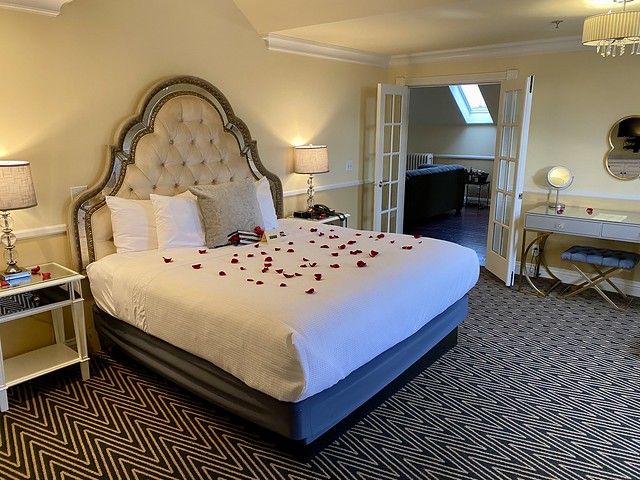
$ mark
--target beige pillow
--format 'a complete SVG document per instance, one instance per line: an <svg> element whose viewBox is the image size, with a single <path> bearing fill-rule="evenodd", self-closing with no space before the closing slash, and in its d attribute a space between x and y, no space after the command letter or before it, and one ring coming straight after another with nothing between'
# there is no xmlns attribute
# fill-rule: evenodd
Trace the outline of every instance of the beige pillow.
<svg viewBox="0 0 640 480"><path fill-rule="evenodd" d="M258 226L265 228L253 180L249 179L241 182L229 182L216 185L196 186L188 188L197 197L204 224L206 245L211 248L228 244L228 235L232 232L239 230L253 230Z"/></svg>

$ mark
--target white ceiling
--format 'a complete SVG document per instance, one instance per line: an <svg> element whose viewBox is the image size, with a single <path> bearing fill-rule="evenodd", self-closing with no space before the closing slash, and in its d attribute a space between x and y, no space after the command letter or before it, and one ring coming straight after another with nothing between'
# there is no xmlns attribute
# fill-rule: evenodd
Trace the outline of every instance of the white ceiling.
<svg viewBox="0 0 640 480"><path fill-rule="evenodd" d="M579 48L584 19L588 16L622 8L621 4L609 0L270 0L233 0L259 34L270 34L389 56L413 54L456 49L465 49L506 43L561 40L573 37ZM633 9L640 1L628 4L627 9ZM556 29L555 19L561 21Z"/></svg>

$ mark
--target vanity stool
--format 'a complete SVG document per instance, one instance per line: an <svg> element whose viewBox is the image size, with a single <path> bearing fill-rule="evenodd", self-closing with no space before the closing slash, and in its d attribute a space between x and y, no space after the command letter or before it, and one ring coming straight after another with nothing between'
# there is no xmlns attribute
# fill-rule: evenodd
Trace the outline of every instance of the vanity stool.
<svg viewBox="0 0 640 480"><path fill-rule="evenodd" d="M562 259L569 262L584 278L585 282L575 286L571 285L559 294L558 298L565 299L581 292L589 288L593 288L614 308L619 311L625 311L633 298L626 295L611 281L610 277L624 270L630 271L635 268L640 261L640 254L622 251L583 246L573 246L561 254ZM626 302L623 306L619 306L610 299L597 285L604 281L608 282L622 297ZM590 277L577 266L576 262L590 264L598 275Z"/></svg>

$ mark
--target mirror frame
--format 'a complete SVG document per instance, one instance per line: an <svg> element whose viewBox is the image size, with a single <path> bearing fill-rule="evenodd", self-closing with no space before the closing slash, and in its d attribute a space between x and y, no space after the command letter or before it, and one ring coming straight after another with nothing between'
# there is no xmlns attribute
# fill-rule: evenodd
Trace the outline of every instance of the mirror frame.
<svg viewBox="0 0 640 480"><path fill-rule="evenodd" d="M640 122L640 116L636 115L632 115L621 118L611 126L608 136L609 149L604 156L604 164L605 168L610 175L617 179L627 181L640 178L640 167L638 168L639 173L636 175L621 175L614 172L609 165L610 156L615 150L619 151L623 147L619 138L626 138L624 137L618 137L618 128L621 122L630 119L638 119ZM637 159L631 158L630 161L636 163L636 162L640 165L640 152ZM639 138L637 137L625 137L628 138ZM624 143L623 139L622 143Z"/></svg>
<svg viewBox="0 0 640 480"><path fill-rule="evenodd" d="M550 168L547 174L547 182L550 187L557 190L562 190L567 188L573 183L574 176L569 168L564 166L555 166ZM560 184L555 183L550 179L559 177L567 177L567 179L564 183ZM562 175L551 175L555 172L562 172Z"/></svg>

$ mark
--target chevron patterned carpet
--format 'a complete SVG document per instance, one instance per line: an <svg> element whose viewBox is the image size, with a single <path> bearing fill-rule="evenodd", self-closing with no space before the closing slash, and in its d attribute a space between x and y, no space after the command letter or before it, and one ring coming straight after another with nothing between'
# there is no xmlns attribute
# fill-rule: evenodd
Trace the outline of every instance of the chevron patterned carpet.
<svg viewBox="0 0 640 480"><path fill-rule="evenodd" d="M555 479L640 479L640 299L625 314L608 309L598 297L591 295L560 301L553 297L539 299L504 287L485 271L470 297L470 316L460 329L459 344L305 464L278 450L265 435L161 379L122 356L103 354L92 356L92 378L83 383L73 367L10 389L10 410L0 415L0 479L282 479L297 480L320 479L487 479Z"/></svg>

